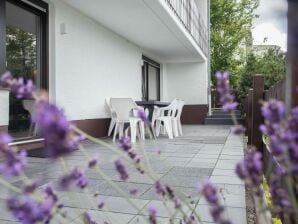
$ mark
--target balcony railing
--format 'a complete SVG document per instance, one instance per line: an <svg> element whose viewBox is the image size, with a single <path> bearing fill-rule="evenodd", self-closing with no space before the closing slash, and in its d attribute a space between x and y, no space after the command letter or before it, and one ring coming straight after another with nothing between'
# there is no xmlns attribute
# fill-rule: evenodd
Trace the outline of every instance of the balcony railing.
<svg viewBox="0 0 298 224"><path fill-rule="evenodd" d="M195 0L164 0L177 17L185 28L190 34L198 45L201 48L205 55L208 55L208 33L206 24L200 14L198 6Z"/></svg>

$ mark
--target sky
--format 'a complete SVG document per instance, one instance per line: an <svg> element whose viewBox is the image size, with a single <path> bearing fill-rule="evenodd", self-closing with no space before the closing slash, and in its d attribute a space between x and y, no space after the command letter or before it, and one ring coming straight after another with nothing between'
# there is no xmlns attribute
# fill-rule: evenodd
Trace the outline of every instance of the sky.
<svg viewBox="0 0 298 224"><path fill-rule="evenodd" d="M252 33L254 41L254 44L263 44L276 45L280 46L285 52L287 48L287 22L286 18L287 4L287 0L260 0L260 4L257 10L256 9L256 14L259 15L259 18L254 19L253 23L254 29L253 27ZM267 39L265 43L264 42L265 37Z"/></svg>

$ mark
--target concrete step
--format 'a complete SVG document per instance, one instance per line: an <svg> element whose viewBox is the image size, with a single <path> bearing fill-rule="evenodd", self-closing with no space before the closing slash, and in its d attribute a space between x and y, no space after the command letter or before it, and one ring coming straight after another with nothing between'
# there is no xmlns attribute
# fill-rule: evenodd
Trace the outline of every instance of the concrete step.
<svg viewBox="0 0 298 224"><path fill-rule="evenodd" d="M212 114L215 115L229 115L231 114L222 110L212 110ZM241 112L239 110L235 110L234 112L236 116L237 115L238 117L238 115L241 116Z"/></svg>
<svg viewBox="0 0 298 224"><path fill-rule="evenodd" d="M210 116L208 117L215 118L223 118L230 119L231 117L231 115L229 114L213 114ZM237 120L238 119L239 119L243 118L239 115L236 115Z"/></svg>
<svg viewBox="0 0 298 224"><path fill-rule="evenodd" d="M217 125L232 125L234 124L232 119L222 118L214 118L208 117L206 118L205 119L205 124L214 125L212 124ZM244 123L244 119L240 119L242 118L238 119L237 118L237 122L240 124L243 124Z"/></svg>

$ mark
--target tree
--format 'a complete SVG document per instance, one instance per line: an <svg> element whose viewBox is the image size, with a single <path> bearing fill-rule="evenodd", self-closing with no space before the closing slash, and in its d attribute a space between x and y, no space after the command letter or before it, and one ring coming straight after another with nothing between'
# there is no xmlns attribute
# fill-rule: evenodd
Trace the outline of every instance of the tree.
<svg viewBox="0 0 298 224"><path fill-rule="evenodd" d="M252 49L247 56L245 65L240 74L238 93L241 104L243 103L243 101L248 93L248 90L253 87L253 75L258 74L263 74L265 79L265 88L267 89L274 85L277 82L283 79L285 75L286 71L286 65L285 54L282 52L280 47L274 46L270 46L266 51L261 54L257 54Z"/></svg>
<svg viewBox="0 0 298 224"><path fill-rule="evenodd" d="M231 81L232 86L236 87L238 79L239 68L243 63L241 55L244 53L243 50L247 44L252 42L251 34L252 20L255 16L254 12L258 5L258 0L211 0L210 10L211 14L211 70L213 82L215 72L221 70L228 70L232 74Z"/></svg>

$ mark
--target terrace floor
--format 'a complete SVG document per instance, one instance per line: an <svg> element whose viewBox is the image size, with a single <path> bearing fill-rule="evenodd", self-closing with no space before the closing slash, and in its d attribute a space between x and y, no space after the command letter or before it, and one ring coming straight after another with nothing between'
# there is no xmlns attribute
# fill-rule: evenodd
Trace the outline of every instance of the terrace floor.
<svg viewBox="0 0 298 224"><path fill-rule="evenodd" d="M205 200L199 196L196 190L197 183L208 178L222 189L223 202L228 208L229 216L235 224L246 224L245 186L234 174L235 165L243 156L244 146L242 137L231 135L228 126L199 126L195 126L183 126L184 136L170 140L165 137L160 137L156 140L147 140L134 145L138 154L142 155L144 149L148 154L151 166L162 183L167 183L173 186L174 190L192 196L192 205L200 214L203 221L207 223L213 223L209 214L209 208ZM158 210L159 223L166 224L170 214L156 194L152 180L141 175L132 167L128 169L130 177L127 182L120 181L118 175L114 169L113 161L117 158L116 154L105 148L86 141L84 145L91 155L98 155L101 169L124 191L128 192L134 189L138 189L137 195L129 196L138 209L129 204L124 197L115 190L93 170L88 170L89 184L88 191L80 190L74 190L74 192L63 192L57 185L58 178L62 175L64 169L58 161L54 162L44 158L29 158L29 166L25 174L40 180L40 186L51 183L58 191L61 201L65 206L64 210L71 221L64 223L82 223L82 213L87 209L98 223L125 224L146 223L147 208L153 204ZM0 187L0 223L13 223L17 221L5 210L5 200L10 192ZM68 167L78 166L86 168L86 162L82 153L78 151L64 159ZM95 201L94 194L97 194L96 203L100 199L104 199L106 204L102 211L98 210L94 204L89 201ZM21 182L18 178L10 181L18 187ZM54 219L52 223L63 223L58 219ZM169 204L168 207L171 212L173 205ZM161 155L156 152L161 149ZM104 141L111 142L110 138ZM182 216L177 214L177 218Z"/></svg>

